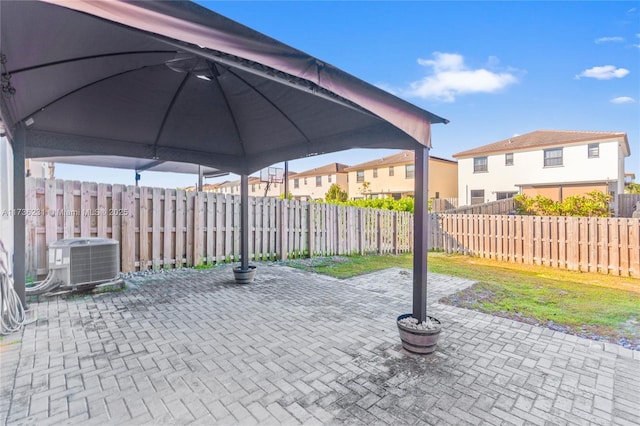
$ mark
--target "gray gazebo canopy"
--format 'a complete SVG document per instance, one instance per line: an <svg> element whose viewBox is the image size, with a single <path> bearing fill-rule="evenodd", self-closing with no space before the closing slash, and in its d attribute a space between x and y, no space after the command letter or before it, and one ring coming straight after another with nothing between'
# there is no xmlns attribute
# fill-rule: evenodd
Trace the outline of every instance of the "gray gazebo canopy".
<svg viewBox="0 0 640 426"><path fill-rule="evenodd" d="M353 148L416 149L416 175L423 161L426 167L426 151L430 146L430 124L448 121L430 113L319 60L191 2L149 2L48 0L44 1L0 2L0 28L1 80L0 115L14 150L17 177L24 169L18 164L25 157L54 157L70 155L110 155L198 164L247 176L258 169L280 161ZM24 191L21 175L16 181L16 208L20 207L20 191ZM23 231L16 234L16 252L24 248ZM15 267L17 283L23 270ZM415 217L423 216L419 205Z"/></svg>

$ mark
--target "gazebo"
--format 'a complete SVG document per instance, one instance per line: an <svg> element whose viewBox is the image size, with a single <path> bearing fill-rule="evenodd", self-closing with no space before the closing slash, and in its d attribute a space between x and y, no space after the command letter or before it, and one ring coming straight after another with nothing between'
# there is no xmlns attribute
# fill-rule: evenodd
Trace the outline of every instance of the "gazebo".
<svg viewBox="0 0 640 426"><path fill-rule="evenodd" d="M426 317L427 182L428 152L431 145L431 124L449 122L373 86L329 64L239 24L192 2L150 2L48 0L0 3L0 115L14 152L14 199L16 210L25 207L24 164L25 157L116 156L197 164L242 175L242 230L247 228L248 175L272 163L353 148L383 148L415 150L415 194L413 296L413 316L423 322ZM13 269L17 292L24 303L25 293L23 257L17 254ZM24 217L16 216L14 225L15 253L25 250ZM242 270L248 270L248 245L245 231L241 250Z"/></svg>

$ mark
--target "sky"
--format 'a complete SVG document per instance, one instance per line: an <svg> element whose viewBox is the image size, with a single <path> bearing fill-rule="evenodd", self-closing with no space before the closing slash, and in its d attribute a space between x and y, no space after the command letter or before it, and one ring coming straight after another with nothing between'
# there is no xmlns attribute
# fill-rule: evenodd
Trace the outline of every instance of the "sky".
<svg viewBox="0 0 640 426"><path fill-rule="evenodd" d="M632 155L626 158L625 169L636 174L636 182L640 181L640 1L622 1L495 2L427 1L398 2L370 1L228 2L198 1L203 6L318 58L450 121L448 125L438 124L432 127L432 155L451 159L455 153L540 129L627 132ZM397 152L390 150L351 150L288 162L290 170L299 172L334 162L354 165ZM57 164L55 178L134 184L133 171L82 167ZM146 186L172 187L194 185L198 178L193 175L143 172L140 184ZM209 183L237 178L233 176L205 180Z"/></svg>

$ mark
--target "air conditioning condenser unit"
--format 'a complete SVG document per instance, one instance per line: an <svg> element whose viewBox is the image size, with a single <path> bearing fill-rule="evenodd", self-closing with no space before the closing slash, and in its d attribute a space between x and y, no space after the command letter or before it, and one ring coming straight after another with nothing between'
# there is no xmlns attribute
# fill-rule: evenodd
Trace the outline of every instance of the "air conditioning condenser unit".
<svg viewBox="0 0 640 426"><path fill-rule="evenodd" d="M76 289L86 286L92 286L119 279L120 269L120 260L119 241L111 239L90 237L92 238L83 238L63 239L49 244L49 270L54 274L54 280L61 281L61 286Z"/></svg>

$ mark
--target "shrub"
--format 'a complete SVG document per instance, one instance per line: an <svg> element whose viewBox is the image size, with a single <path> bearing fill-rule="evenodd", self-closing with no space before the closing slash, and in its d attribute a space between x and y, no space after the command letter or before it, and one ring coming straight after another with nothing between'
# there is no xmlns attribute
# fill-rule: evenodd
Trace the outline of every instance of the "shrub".
<svg viewBox="0 0 640 426"><path fill-rule="evenodd" d="M325 196L326 201L330 203L331 202L343 202L347 200L348 196L347 192L343 190L338 184L332 184Z"/></svg>
<svg viewBox="0 0 640 426"><path fill-rule="evenodd" d="M365 208L371 208L392 210L413 212L414 208L414 199L410 197L404 197L396 201L394 198L382 198L364 199L341 201L330 200L328 199L325 201L329 204L335 204Z"/></svg>
<svg viewBox="0 0 640 426"><path fill-rule="evenodd" d="M556 202L549 198L538 195L534 198L529 197L524 194L517 194L514 198L517 214L522 215L557 216L576 216L609 217L609 203L612 199L611 196L600 191L593 191L583 195L576 195L565 198L562 202Z"/></svg>
<svg viewBox="0 0 640 426"><path fill-rule="evenodd" d="M632 194L640 194L640 183L629 183L625 188L625 193Z"/></svg>

